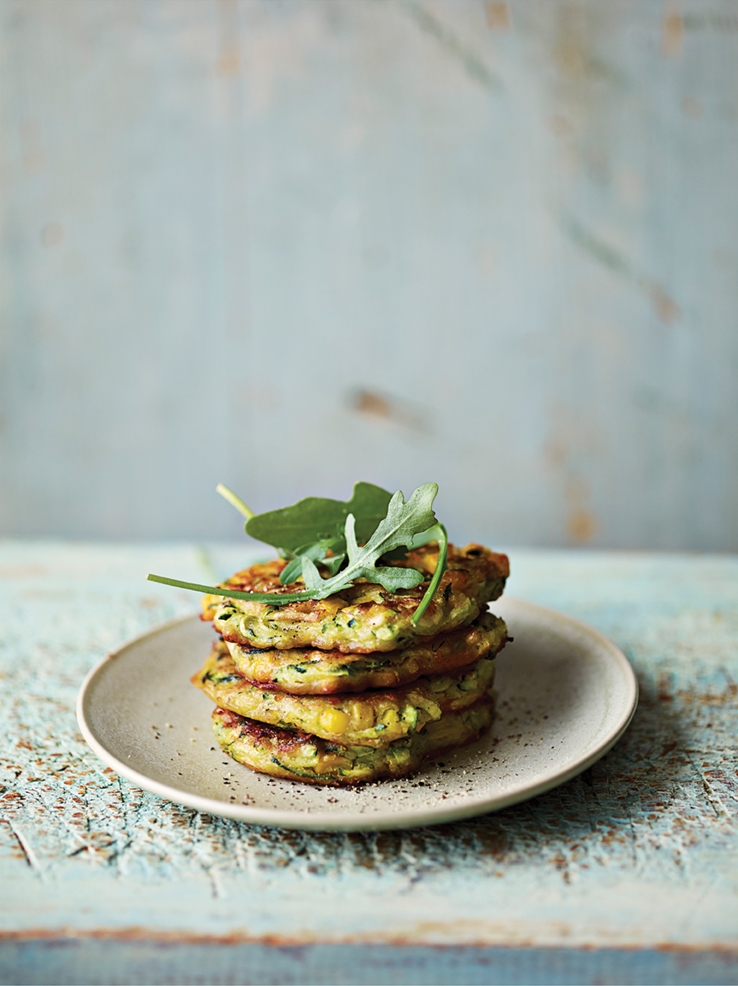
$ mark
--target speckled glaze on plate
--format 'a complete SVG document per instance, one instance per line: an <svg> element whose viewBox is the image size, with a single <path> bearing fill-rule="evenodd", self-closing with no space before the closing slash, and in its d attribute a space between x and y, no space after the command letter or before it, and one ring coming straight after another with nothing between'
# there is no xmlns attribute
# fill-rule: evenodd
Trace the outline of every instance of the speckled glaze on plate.
<svg viewBox="0 0 738 986"><path fill-rule="evenodd" d="M313 786L258 775L227 757L215 743L210 726L213 704L188 681L201 664L213 639L213 628L194 616L161 625L128 643L99 663L86 678L79 693L77 713L81 730L93 750L122 777L161 797L205 812L251 823L298 829L352 831L403 828L442 823L499 809L542 793L574 777L604 755L624 733L635 711L638 693L635 675L621 650L590 627L558 613L515 599L500 599L490 608L504 618L514 639L497 658L497 716L489 736L430 763L415 777L347 789Z"/></svg>

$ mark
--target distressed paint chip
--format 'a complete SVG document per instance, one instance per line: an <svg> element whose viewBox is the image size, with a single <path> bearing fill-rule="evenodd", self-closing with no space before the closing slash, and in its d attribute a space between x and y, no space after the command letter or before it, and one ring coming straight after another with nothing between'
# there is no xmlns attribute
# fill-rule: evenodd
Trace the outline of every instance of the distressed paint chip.
<svg viewBox="0 0 738 986"><path fill-rule="evenodd" d="M679 58L683 52L684 38L684 19L678 7L672 3L665 3L661 24L661 52L664 58Z"/></svg>

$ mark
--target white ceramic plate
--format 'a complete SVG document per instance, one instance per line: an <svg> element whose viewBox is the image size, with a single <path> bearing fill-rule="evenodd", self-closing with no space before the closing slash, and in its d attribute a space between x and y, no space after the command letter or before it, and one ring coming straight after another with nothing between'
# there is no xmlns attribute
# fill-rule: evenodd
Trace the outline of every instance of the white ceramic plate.
<svg viewBox="0 0 738 986"><path fill-rule="evenodd" d="M589 627L562 615L512 598L494 602L491 609L505 619L514 641L499 655L496 685L498 693L497 716L491 733L477 743L441 757L413 778L382 782L351 789L325 788L271 778L253 772L227 757L213 739L210 724L213 705L188 679L202 664L214 639L212 627L195 616L167 623L126 644L95 667L82 684L77 710L80 727L91 748L120 775L158 796L201 811L251 823L299 829L355 831L414 827L469 817L508 806L544 792L572 778L603 756L626 730L637 705L637 682L628 661L616 646Z"/></svg>

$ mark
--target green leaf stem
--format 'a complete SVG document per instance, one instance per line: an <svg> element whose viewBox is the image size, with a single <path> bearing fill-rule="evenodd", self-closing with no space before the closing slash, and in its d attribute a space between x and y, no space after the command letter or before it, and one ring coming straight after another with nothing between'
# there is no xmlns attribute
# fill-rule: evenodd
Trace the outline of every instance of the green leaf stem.
<svg viewBox="0 0 738 986"><path fill-rule="evenodd" d="M296 601L308 600L316 598L311 592L307 591L292 593L255 593L236 590L225 587L216 587L182 581L152 574L148 574L147 580L175 587L187 589L207 594L258 602L284 604Z"/></svg>
<svg viewBox="0 0 738 986"><path fill-rule="evenodd" d="M222 496L244 516L248 521L255 516L254 512L234 493L227 487L221 483L216 486L216 491Z"/></svg>
<svg viewBox="0 0 738 986"><path fill-rule="evenodd" d="M439 547L439 555L434 575L424 596L411 618L412 625L416 626L426 611L437 589L447 564L448 544L448 536L444 525L439 523L432 529L426 532L428 539L412 546L417 547L431 540L437 540Z"/></svg>

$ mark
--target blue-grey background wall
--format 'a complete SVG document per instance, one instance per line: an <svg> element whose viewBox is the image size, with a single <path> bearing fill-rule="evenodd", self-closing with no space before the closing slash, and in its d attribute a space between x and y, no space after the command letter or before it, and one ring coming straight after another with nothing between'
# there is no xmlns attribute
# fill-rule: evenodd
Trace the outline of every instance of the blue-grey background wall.
<svg viewBox="0 0 738 986"><path fill-rule="evenodd" d="M406 490L431 479L442 485L437 507L456 541L737 550L738 190L738 3L718 0L510 0L33 0L4 0L0 7L2 147L2 334L0 338L0 534L88 537L221 537L238 534L240 519L212 490L222 480L260 510L313 493L348 496L355 478Z"/></svg>

